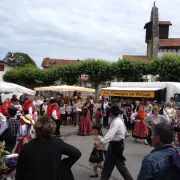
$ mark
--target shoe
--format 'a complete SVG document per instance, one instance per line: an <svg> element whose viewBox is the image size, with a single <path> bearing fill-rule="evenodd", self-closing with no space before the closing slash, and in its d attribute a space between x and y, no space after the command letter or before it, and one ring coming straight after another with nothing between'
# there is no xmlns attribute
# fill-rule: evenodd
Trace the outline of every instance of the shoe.
<svg viewBox="0 0 180 180"><path fill-rule="evenodd" d="M135 139L135 142L138 143L138 139Z"/></svg>
<svg viewBox="0 0 180 180"><path fill-rule="evenodd" d="M98 176L98 174L94 175L91 175L90 178L97 178Z"/></svg>
<svg viewBox="0 0 180 180"><path fill-rule="evenodd" d="M148 144L147 140L144 141L145 145L149 145Z"/></svg>

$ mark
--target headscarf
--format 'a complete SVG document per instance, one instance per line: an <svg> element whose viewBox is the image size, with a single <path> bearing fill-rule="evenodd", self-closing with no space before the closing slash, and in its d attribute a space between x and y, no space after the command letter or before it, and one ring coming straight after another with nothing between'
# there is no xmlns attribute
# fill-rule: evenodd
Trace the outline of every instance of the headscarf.
<svg viewBox="0 0 180 180"><path fill-rule="evenodd" d="M24 113L24 111L28 111L30 106L32 106L33 100L31 99L27 99L24 104L22 112L23 111Z"/></svg>
<svg viewBox="0 0 180 180"><path fill-rule="evenodd" d="M143 111L138 110L137 112L137 116L140 121L143 121L146 117L147 115L145 111L144 111L144 107L145 106L141 105L140 104L139 109L142 108L143 110Z"/></svg>
<svg viewBox="0 0 180 180"><path fill-rule="evenodd" d="M8 107L9 109L12 105L11 101L8 97L8 99L6 99L1 107L1 113L6 116L8 113Z"/></svg>

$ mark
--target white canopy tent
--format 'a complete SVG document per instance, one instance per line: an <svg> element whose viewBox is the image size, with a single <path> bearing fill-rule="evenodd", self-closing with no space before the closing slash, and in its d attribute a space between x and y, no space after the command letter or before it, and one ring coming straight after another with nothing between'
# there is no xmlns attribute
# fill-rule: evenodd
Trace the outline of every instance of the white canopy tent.
<svg viewBox="0 0 180 180"><path fill-rule="evenodd" d="M16 84L12 83L11 83L0 81L0 93L8 94L13 93L15 94L18 93L26 94L31 95L35 95L35 91L32 90Z"/></svg>

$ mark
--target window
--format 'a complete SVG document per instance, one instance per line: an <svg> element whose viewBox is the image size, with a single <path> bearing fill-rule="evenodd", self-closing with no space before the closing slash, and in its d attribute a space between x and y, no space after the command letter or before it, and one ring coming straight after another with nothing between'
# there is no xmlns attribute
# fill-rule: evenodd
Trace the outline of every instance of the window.
<svg viewBox="0 0 180 180"><path fill-rule="evenodd" d="M4 71L4 65L0 65L0 71Z"/></svg>

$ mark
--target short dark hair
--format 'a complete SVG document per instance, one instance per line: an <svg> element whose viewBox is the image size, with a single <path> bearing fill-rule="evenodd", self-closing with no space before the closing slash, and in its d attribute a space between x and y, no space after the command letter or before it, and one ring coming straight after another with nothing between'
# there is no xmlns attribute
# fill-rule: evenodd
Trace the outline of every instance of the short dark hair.
<svg viewBox="0 0 180 180"><path fill-rule="evenodd" d="M13 107L8 108L8 112L9 116L14 117L17 113L17 108L16 108L12 106Z"/></svg>
<svg viewBox="0 0 180 180"><path fill-rule="evenodd" d="M56 127L56 125L54 121L50 118L47 116L42 116L42 117L38 119L38 121L34 124L34 128L36 132L36 137L41 139L43 138L47 138L53 135L55 131Z"/></svg>
<svg viewBox="0 0 180 180"><path fill-rule="evenodd" d="M173 140L173 128L171 124L167 122L161 122L161 123L154 125L153 124L152 130L157 137L158 135L160 139L163 143L164 144L171 144Z"/></svg>

